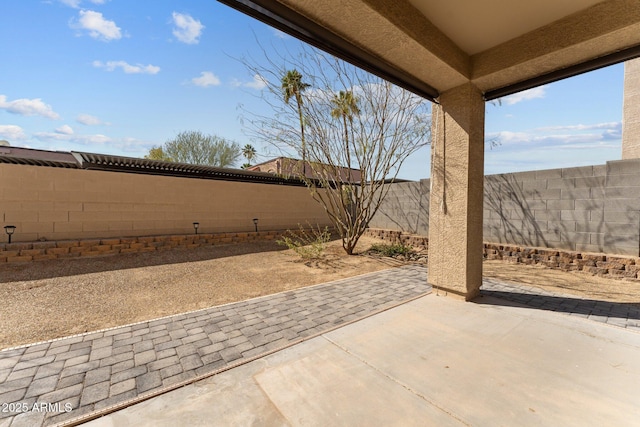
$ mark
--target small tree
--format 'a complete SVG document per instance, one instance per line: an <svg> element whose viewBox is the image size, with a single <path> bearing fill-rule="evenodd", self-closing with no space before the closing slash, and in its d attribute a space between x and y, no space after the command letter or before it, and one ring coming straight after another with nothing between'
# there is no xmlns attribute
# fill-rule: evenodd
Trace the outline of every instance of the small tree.
<svg viewBox="0 0 640 427"><path fill-rule="evenodd" d="M288 152L292 151L302 156L312 171L313 179L301 173L299 178L304 180L314 199L322 205L342 240L342 247L350 255L375 214L404 161L414 152L430 142L430 104L424 99L397 87L338 59L313 49L303 48L297 58L274 58L265 56L265 66L243 61L253 74L260 75L268 85L261 98L272 108L273 115L260 115L248 112L251 116L250 136ZM282 101L284 82L292 68L297 74L297 82L306 77L305 90L294 92L301 100L294 105ZM352 169L359 170L360 180L353 178Z"/></svg>
<svg viewBox="0 0 640 427"><path fill-rule="evenodd" d="M169 161L173 161L173 159L172 159L164 153L162 146L154 146L150 149L148 154L143 157L146 159L154 160Z"/></svg>
<svg viewBox="0 0 640 427"><path fill-rule="evenodd" d="M234 165L241 156L241 150L239 145L235 142L229 141L217 136L204 134L198 131L187 131L178 133L176 137L168 141L161 147L153 147L145 158L160 160L166 160L185 163L214 166L215 167L230 167Z"/></svg>

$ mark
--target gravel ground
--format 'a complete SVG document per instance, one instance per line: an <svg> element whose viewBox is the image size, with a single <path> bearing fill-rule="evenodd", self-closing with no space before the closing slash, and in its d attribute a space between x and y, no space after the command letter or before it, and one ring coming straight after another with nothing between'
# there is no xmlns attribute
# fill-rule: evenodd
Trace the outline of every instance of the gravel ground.
<svg viewBox="0 0 640 427"><path fill-rule="evenodd" d="M550 269L543 266L536 266L508 263L496 260L489 260L483 262L483 273L486 277L490 277L513 283L519 283L534 286L552 291L591 299L623 303L640 304L640 281L636 281L601 277L582 272L566 272Z"/></svg>
<svg viewBox="0 0 640 427"><path fill-rule="evenodd" d="M330 243L323 262L304 263L293 252L271 242L260 242L107 257L48 261L18 265L4 265L0 267L0 320L0 348L35 342L136 322L330 281L400 265L398 260L365 256L346 256L337 241ZM589 276L583 273L568 273L522 265L514 265L496 261L486 261L484 275L512 282L527 283L577 295L623 302L640 302L640 283ZM363 251L377 240L364 237L356 251Z"/></svg>
<svg viewBox="0 0 640 427"><path fill-rule="evenodd" d="M259 242L216 246L104 257L35 262L27 264L8 264L0 266L0 317L2 325L0 329L0 348L51 339L160 317L288 290L388 268L400 264L392 260L358 256L345 256L338 242L332 242L327 249L325 261L306 265L293 252L271 242Z"/></svg>

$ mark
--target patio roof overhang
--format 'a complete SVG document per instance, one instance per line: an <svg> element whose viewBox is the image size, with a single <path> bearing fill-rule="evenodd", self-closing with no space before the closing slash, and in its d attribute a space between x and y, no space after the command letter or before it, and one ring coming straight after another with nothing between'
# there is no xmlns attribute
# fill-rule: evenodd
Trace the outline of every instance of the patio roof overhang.
<svg viewBox="0 0 640 427"><path fill-rule="evenodd" d="M485 102L544 84L640 56L640 0L377 0L218 0L429 99L439 104L432 115L431 175L430 206L439 206L429 211L429 282L441 289L469 300L479 295L482 278L484 139Z"/></svg>
<svg viewBox="0 0 640 427"><path fill-rule="evenodd" d="M348 2L336 0L218 0L224 3L429 99L436 100L442 92L468 82L478 87L489 100L640 56L640 3L636 0L531 0L514 1L494 0L352 0Z"/></svg>

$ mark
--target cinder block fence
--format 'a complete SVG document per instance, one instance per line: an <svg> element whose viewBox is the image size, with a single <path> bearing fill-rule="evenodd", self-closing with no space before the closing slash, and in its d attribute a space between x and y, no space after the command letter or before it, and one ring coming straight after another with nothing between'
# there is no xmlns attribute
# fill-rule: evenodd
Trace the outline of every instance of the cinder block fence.
<svg viewBox="0 0 640 427"><path fill-rule="evenodd" d="M116 238L190 234L194 232L193 222L199 222L199 233L243 233L256 231L253 219L258 218L258 231L297 229L299 224L331 225L322 207L311 198L307 187L253 182L242 182L161 175L0 163L0 244L9 241L1 226L12 225L17 226L11 242L26 242Z"/></svg>
<svg viewBox="0 0 640 427"><path fill-rule="evenodd" d="M635 256L640 256L640 159L610 161L605 165L535 171L485 176L483 241L523 247L542 247L579 252L591 252ZM410 234L428 236L429 212L429 180L417 182L393 184L379 211L370 223L370 227L399 231Z"/></svg>

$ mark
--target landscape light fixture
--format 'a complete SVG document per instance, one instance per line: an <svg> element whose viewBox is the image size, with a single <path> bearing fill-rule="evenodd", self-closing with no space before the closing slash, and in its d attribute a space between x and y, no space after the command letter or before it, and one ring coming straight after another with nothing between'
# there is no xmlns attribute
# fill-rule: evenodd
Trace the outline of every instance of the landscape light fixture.
<svg viewBox="0 0 640 427"><path fill-rule="evenodd" d="M10 225L8 225L4 227L5 231L8 236L8 243L11 243L12 236L15 231L16 227L17 226Z"/></svg>
<svg viewBox="0 0 640 427"><path fill-rule="evenodd" d="M195 234L198 234L199 222L193 222L193 226L195 231Z"/></svg>
<svg viewBox="0 0 640 427"><path fill-rule="evenodd" d="M258 232L258 218L254 218L253 221L255 228L255 232Z"/></svg>

